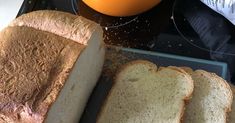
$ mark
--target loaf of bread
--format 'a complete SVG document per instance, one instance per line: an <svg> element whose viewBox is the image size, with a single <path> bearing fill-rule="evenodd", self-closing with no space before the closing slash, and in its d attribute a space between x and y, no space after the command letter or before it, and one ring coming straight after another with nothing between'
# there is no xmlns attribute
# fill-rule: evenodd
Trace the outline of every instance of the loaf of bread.
<svg viewBox="0 0 235 123"><path fill-rule="evenodd" d="M207 72L203 70L199 70L193 71L189 69L184 69L188 72L191 73L192 78L194 81L194 89L192 99L190 100L188 105L186 105L186 109L184 117L184 123L226 123L227 117L227 112L231 111L231 106L233 97L232 92L227 82L218 76L216 74Z"/></svg>
<svg viewBox="0 0 235 123"><path fill-rule="evenodd" d="M102 33L102 28L97 24L82 17L62 12L54 11L36 11L22 16L13 21L11 25L0 32L0 116L0 123L77 123L83 111L87 101L100 75L103 66L105 50Z"/></svg>
<svg viewBox="0 0 235 123"><path fill-rule="evenodd" d="M182 117L184 112L185 100L189 99L193 91L193 82L190 75L185 72L179 68L168 67L159 69L158 70L156 65L150 62L146 61L139 60L128 63L122 67L118 73L117 73L115 82L101 110L97 119L97 123L180 123Z"/></svg>

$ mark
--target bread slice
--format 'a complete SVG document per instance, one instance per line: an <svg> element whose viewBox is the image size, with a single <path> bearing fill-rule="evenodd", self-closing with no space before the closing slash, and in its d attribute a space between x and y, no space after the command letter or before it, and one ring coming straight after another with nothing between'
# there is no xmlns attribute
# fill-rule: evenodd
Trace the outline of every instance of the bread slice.
<svg viewBox="0 0 235 123"><path fill-rule="evenodd" d="M116 76L115 82L101 110L97 119L97 123L179 123L183 114L185 105L184 101L188 99L191 95L193 90L193 82L189 74L181 71L169 68L164 68L158 71L156 65L148 61L138 60L129 63L123 66L120 71Z"/></svg>
<svg viewBox="0 0 235 123"><path fill-rule="evenodd" d="M186 105L186 109L184 117L184 122L187 123L226 123L227 112L230 111L231 107L232 99L233 97L232 92L227 82L218 76L216 74L207 72L203 70L197 70L193 72L191 72L192 79L194 80L194 90L193 95L191 100L190 100L188 105ZM187 71L191 71L188 68Z"/></svg>
<svg viewBox="0 0 235 123"><path fill-rule="evenodd" d="M15 25L6 28L0 32L0 115L0 123L77 123L82 113L90 94L96 83L101 73L104 60L105 48L103 44L102 30L100 26L81 17L61 12L53 11L39 11L35 12L29 13L33 17L26 21L20 19L27 18L28 14L25 15L14 21L22 23L22 26ZM34 28L36 24L39 26L46 26L48 27ZM76 30L73 34L69 31ZM66 36L60 35L63 32ZM38 21L38 16L42 19ZM26 24L31 23L30 27ZM49 17L53 15L54 19ZM60 18L61 20L55 19Z"/></svg>
<svg viewBox="0 0 235 123"><path fill-rule="evenodd" d="M235 93L235 86L231 84L230 83L231 90L232 88L233 96L232 109L230 113L229 112L228 123L235 123L235 97L234 99L235 95L234 97Z"/></svg>

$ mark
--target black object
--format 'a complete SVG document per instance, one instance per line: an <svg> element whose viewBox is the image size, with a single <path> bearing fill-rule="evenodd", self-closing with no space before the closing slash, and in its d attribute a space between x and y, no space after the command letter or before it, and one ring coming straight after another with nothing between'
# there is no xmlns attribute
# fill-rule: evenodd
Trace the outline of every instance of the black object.
<svg viewBox="0 0 235 123"><path fill-rule="evenodd" d="M144 13L135 16L127 17L113 17L101 14L97 12L90 8L82 2L78 0L72 0L74 5L73 10L78 14L88 18L95 21L103 26L104 30L105 38L105 42L108 44L112 44L120 46L149 50L169 53L181 55L207 59L209 58L209 52L198 49L200 48L195 47L182 39L174 28L171 17L172 7L174 0L165 0L163 1L152 9Z"/></svg>
<svg viewBox="0 0 235 123"><path fill-rule="evenodd" d="M198 0L177 0L175 4L175 9L174 14L179 16L179 15L183 16L181 18L185 19L185 23L189 23L185 26L182 26L182 23L178 24L177 22L178 20L179 19L175 18L176 24L176 26L184 38L189 42L193 40L188 32L181 28L191 28L190 32L200 39L200 41L192 42L191 43L197 47L198 47L203 50L210 52L210 55L211 59L218 61L223 61L229 64L230 71L234 78L235 73L235 39L234 31L235 33L235 26L231 24L228 20L208 7ZM201 41L202 44L203 42L204 47L201 45L197 45ZM232 81L234 81L233 77Z"/></svg>
<svg viewBox="0 0 235 123"><path fill-rule="evenodd" d="M73 2L74 8L73 6L74 11L83 16L100 24L104 29L105 38L105 42L109 43L110 44L118 44L125 47L132 47L144 49L148 49L148 45L147 44L151 41L152 37L158 35L159 33L164 31L168 26L170 22L171 11L171 7L173 2L173 0L165 0L161 2L161 3L150 10L142 14L139 14L135 16L127 17L114 17L105 15L95 11L88 6L83 2L80 0L72 0Z"/></svg>
<svg viewBox="0 0 235 123"><path fill-rule="evenodd" d="M24 1L19 11L17 16L19 16L23 14L28 12L33 11L34 7L36 3L36 0L24 0Z"/></svg>
<svg viewBox="0 0 235 123"><path fill-rule="evenodd" d="M48 0L50 1L46 0L24 0L24 1L19 11L17 16L19 16L25 13L26 13L37 10L52 9L56 9L52 3L52 1Z"/></svg>

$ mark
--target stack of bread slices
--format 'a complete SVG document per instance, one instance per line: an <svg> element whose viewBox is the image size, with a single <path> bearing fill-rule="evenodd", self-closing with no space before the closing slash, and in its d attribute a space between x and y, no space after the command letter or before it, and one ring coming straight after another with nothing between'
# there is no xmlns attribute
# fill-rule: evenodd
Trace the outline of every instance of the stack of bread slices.
<svg viewBox="0 0 235 123"><path fill-rule="evenodd" d="M183 67L176 67L172 66L159 68L154 64L148 61L140 60L137 61L133 61L123 66L116 75L115 82L105 101L97 118L97 123L181 123L179 122L188 123L235 123L235 111L230 112L234 107L232 107L234 87L229 85L225 80L213 73L202 70L197 70L193 71L191 68Z"/></svg>

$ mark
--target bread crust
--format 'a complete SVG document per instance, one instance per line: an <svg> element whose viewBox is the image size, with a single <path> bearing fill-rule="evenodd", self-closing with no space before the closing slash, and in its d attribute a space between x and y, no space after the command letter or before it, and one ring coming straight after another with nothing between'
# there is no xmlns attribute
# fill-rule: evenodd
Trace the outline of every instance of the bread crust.
<svg viewBox="0 0 235 123"><path fill-rule="evenodd" d="M230 83L231 84L229 84L231 89L234 95L235 93L235 86L234 85Z"/></svg>
<svg viewBox="0 0 235 123"><path fill-rule="evenodd" d="M2 82L0 84L1 88L0 93L2 94L0 101L1 106L0 111L1 117L7 117L14 122L22 122L27 123L38 122L42 122L45 117L48 110L51 105L56 99L61 89L64 85L68 75L74 64L82 51L84 50L85 46L69 40L47 32L43 32L32 28L24 27L9 27L0 33L0 39L1 41L0 45L2 50L1 51L0 65L2 68L0 74ZM19 39L19 35L28 35L26 36ZM9 64L3 61L9 61L12 63ZM16 79L8 79L8 77L12 77ZM34 39L38 37L41 37L41 39ZM38 45L43 45L41 47Z"/></svg>
<svg viewBox="0 0 235 123"><path fill-rule="evenodd" d="M233 84L229 83L230 86L233 93L233 99L235 94L235 86ZM229 123L232 122L231 119L232 115L230 114L233 112L229 112L229 117L227 117L227 120ZM233 100L232 104L233 102L233 106L231 110L234 111L235 110L234 107L235 109L234 105L235 101L234 103L234 99ZM233 117L233 119L234 119L234 118Z"/></svg>
<svg viewBox="0 0 235 123"><path fill-rule="evenodd" d="M8 25L12 27L17 26L25 26L34 28L40 30L49 32L60 36L77 42L84 45L87 45L88 43L87 41L89 40L93 32L97 30L103 32L102 28L96 23L85 18L81 16L75 15L68 13L59 11L51 10L40 10L36 11L21 15L21 16L14 20Z"/></svg>
<svg viewBox="0 0 235 123"><path fill-rule="evenodd" d="M185 97L182 101L183 104L182 105L181 110L180 116L178 120L178 123L180 123L182 120L185 108L185 100L186 101L190 99L193 92L194 84L193 86L193 81L190 75L184 71L184 70L174 66L166 67L162 67L158 68L157 65L149 61L145 60L136 60L129 62L126 64L122 66L118 70L115 77L114 76L114 81L112 86L106 97L106 99L105 99L98 115L96 121L98 123L100 123L100 119L101 115L103 112L105 105L107 105L108 101L108 99L112 93L113 88L115 88L115 85L118 78L121 78L119 77L121 73L121 72L128 68L129 66L137 64L143 64L148 66L153 69L149 70L157 74L157 72L162 70L165 69L171 69L176 71L181 74L184 74L188 80L189 84L190 82L192 86L190 90L190 94L189 92L187 96L185 96Z"/></svg>
<svg viewBox="0 0 235 123"><path fill-rule="evenodd" d="M230 91L229 96L229 102L228 106L225 110L224 112L225 114L225 121L227 121L228 117L228 113L232 111L231 110L233 99L233 93L228 83L226 83L228 82L218 76L214 73L210 73L206 71L202 70L196 70L195 72L196 72L200 71L198 72L205 74L203 75L207 75L214 78L215 78L220 82Z"/></svg>
<svg viewBox="0 0 235 123"><path fill-rule="evenodd" d="M51 48L43 49L44 45L35 46L34 43L32 46L36 49L45 50L45 52L50 51L58 50L57 55L53 56L49 54L45 53L45 57L39 58L42 62L47 61L52 64L46 64L48 67L53 66L53 70L48 68L44 71L51 70L49 74L45 74L45 76L49 76L48 80L52 84L48 85L43 85L43 87L34 89L32 92L33 93L38 90L41 96L35 97L35 101L33 101L32 106L27 103L31 101L23 101L18 104L14 102L10 106L12 107L2 107L1 98L0 101L0 122L29 123L39 123L44 122L44 120L47 116L48 111L52 104L58 97L60 91L68 77L69 74L74 64L80 55L84 50L89 43L88 41L93 33L96 31L102 32L102 28L97 24L93 22L82 17L63 12L48 10L41 10L39 11L35 11L21 16L14 20L5 30L1 31L0 38L2 44L2 37L8 36L8 38L4 38L4 40L7 44L11 45L10 41L19 39L23 41L33 42L34 41L54 41L54 45L62 46L59 48L51 46ZM17 107L18 106L17 110L13 110L12 105ZM5 54L4 49L1 49L2 51L0 55ZM31 56L26 56L27 59L31 59ZM11 108L7 113L2 110L9 110ZM104 42L100 42L103 44L100 46L104 46ZM5 47L5 44L2 45L1 48ZM30 40L29 36L34 37ZM17 51L16 51L12 52L13 53L17 54ZM14 35L14 40L11 35ZM33 58L37 59L35 55ZM27 49L25 46L23 49ZM5 53L10 54L10 52ZM1 87L1 81L0 84Z"/></svg>
<svg viewBox="0 0 235 123"><path fill-rule="evenodd" d="M192 95L194 87L193 87L193 90L192 88L190 93L186 98L185 96L184 102L184 106L182 108L180 119L180 123L184 121L183 117L184 119L183 115L184 117L185 105L187 105L189 101L192 97ZM191 75L188 73L183 69L181 67L169 66L169 68L177 71L187 75L188 76L189 76ZM194 86L194 82L190 76L189 80L189 82L191 82L193 86ZM188 68L187 70L189 70Z"/></svg>
<svg viewBox="0 0 235 123"><path fill-rule="evenodd" d="M193 73L193 69L189 67L179 67L189 74L192 74Z"/></svg>

